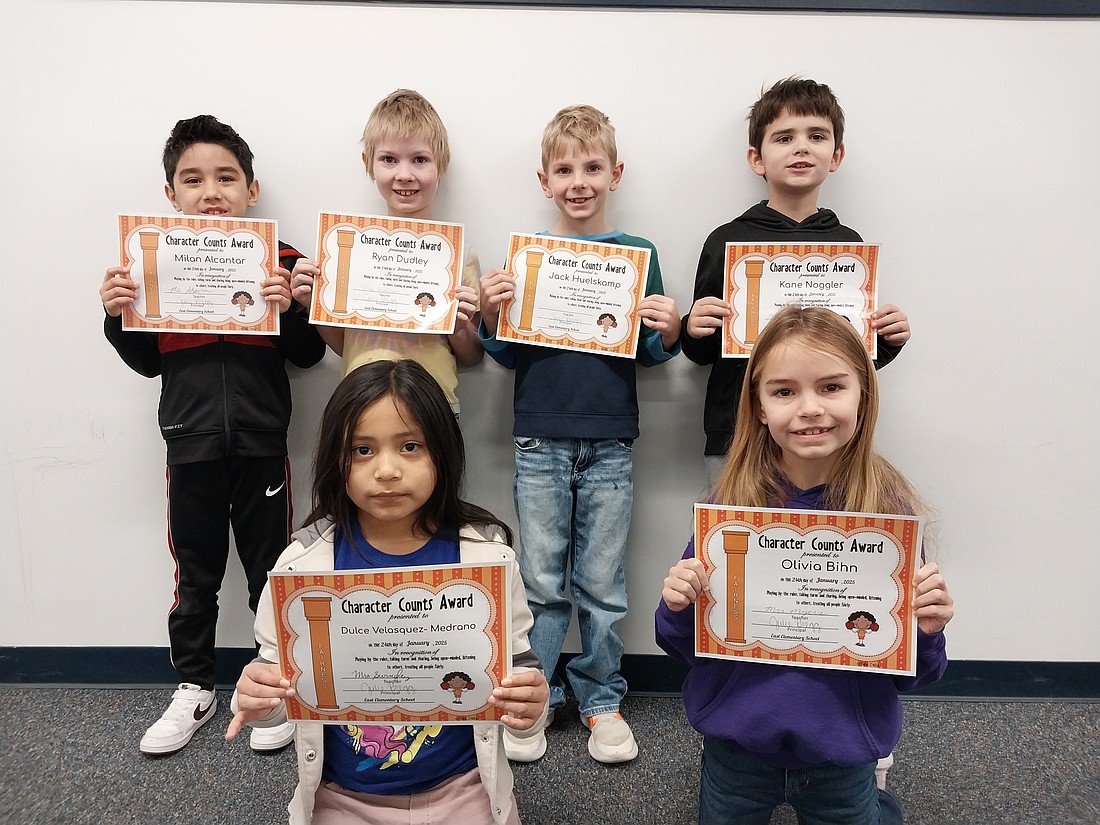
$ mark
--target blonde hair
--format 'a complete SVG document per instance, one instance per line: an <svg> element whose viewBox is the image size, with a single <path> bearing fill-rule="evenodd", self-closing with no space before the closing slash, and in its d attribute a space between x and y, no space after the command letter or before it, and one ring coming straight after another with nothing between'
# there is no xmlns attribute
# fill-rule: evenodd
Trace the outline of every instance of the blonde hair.
<svg viewBox="0 0 1100 825"><path fill-rule="evenodd" d="M787 499L781 467L782 451L758 416L761 376L772 353L781 345L796 344L843 359L853 370L861 390L856 430L843 449L825 486L824 508L852 512L915 514L926 510L919 497L904 476L874 449L873 438L879 403L879 391L874 366L866 348L847 319L823 307L785 306L769 321L752 349L736 417L735 435L720 476L712 493L715 503L757 507L785 505Z"/></svg>
<svg viewBox="0 0 1100 825"><path fill-rule="evenodd" d="M617 153L614 128L606 115L590 105L580 104L566 107L561 110L553 117L544 130L541 147L541 160L543 171L547 171L551 159L563 157L570 148L578 147L589 150L598 150L606 152L613 166L617 161Z"/></svg>
<svg viewBox="0 0 1100 825"><path fill-rule="evenodd" d="M418 92L407 89L397 89L377 103L370 115L363 131L364 159L367 173L373 181L373 158L379 143L385 138L405 140L421 136L428 143L440 175L445 173L450 161L450 152L447 131L435 108Z"/></svg>

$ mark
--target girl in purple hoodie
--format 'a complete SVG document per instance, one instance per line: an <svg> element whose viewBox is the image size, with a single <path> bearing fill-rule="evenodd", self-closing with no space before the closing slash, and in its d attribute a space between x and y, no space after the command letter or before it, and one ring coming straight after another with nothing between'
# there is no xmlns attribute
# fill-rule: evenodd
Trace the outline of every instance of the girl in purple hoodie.
<svg viewBox="0 0 1100 825"><path fill-rule="evenodd" d="M913 604L918 626L916 675L911 677L869 672L778 666L748 661L694 656L694 604L708 581L691 543L665 579L656 617L656 641L666 652L692 667L682 689L688 720L704 735L699 806L699 825L767 825L775 808L787 801L805 825L868 825L903 822L899 801L875 780L876 761L890 754L900 738L902 715L898 693L931 684L941 678L947 663L943 630L954 614L953 601L936 563L924 563L915 574ZM872 447L879 404L875 369L859 337L845 318L825 308L788 306L774 316L753 348L737 413L734 441L711 499L714 504L855 512L914 514L921 510L921 501L904 477Z"/></svg>

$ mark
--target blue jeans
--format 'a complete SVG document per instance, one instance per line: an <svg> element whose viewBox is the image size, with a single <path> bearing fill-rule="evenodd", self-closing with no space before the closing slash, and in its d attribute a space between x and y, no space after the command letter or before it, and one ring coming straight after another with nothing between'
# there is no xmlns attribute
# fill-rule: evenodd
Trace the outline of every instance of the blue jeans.
<svg viewBox="0 0 1100 825"><path fill-rule="evenodd" d="M827 765L790 770L769 766L754 759L724 740L705 735L700 787L699 825L768 825L774 809L785 802L793 807L801 825L901 825L904 816L897 800L890 792L876 788L874 773L876 762L854 767Z"/></svg>
<svg viewBox="0 0 1100 825"><path fill-rule="evenodd" d="M567 676L583 717L617 711L628 686L619 672L624 643L614 628L627 612L624 561L632 507L632 440L555 439L515 437L516 467L514 495L522 542L519 564L534 622L529 639L549 678L553 674L571 621L572 606L565 592L567 572L572 596L577 606L582 652L567 665ZM565 700L562 680L551 680L550 707L561 707Z"/></svg>

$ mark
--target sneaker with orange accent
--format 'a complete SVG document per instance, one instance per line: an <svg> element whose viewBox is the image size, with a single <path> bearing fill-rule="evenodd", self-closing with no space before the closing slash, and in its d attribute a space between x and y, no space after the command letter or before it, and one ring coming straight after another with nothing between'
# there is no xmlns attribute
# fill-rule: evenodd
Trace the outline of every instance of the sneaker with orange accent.
<svg viewBox="0 0 1100 825"><path fill-rule="evenodd" d="M213 690L202 689L197 684L181 683L173 694L172 702L164 713L146 732L140 742L139 748L143 753L157 755L174 753L187 745L196 731L213 717L218 704Z"/></svg>
<svg viewBox="0 0 1100 825"><path fill-rule="evenodd" d="M630 727L618 712L595 715L587 718L587 723L590 729L588 748L590 755L599 762L611 764L633 760L638 754L638 747Z"/></svg>

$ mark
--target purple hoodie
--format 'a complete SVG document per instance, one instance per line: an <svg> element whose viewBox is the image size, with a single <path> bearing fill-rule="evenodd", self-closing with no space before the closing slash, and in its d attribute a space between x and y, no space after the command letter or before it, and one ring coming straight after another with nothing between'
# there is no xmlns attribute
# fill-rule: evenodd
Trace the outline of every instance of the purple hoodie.
<svg viewBox="0 0 1100 825"><path fill-rule="evenodd" d="M902 713L898 693L932 684L942 677L947 664L944 634L917 632L916 677L909 677L853 671L795 667L694 656L694 605L677 613L669 610L662 599L656 611L656 642L665 652L692 667L683 685L683 700L690 724L702 734L728 740L764 764L791 769L823 764L854 765L870 763L892 752L901 737ZM823 485L806 490L792 489L788 509L821 509ZM695 551L692 539L681 558L692 558Z"/></svg>

